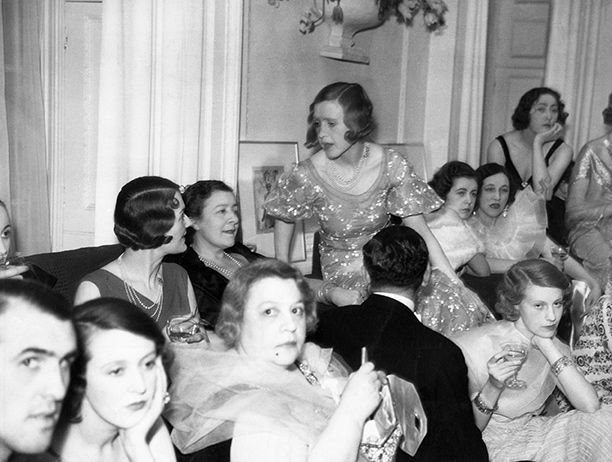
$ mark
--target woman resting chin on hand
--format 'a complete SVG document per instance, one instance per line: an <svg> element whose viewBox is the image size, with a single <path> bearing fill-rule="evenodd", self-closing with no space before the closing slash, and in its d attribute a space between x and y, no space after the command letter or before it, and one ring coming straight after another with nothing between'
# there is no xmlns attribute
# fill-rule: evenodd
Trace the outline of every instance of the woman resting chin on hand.
<svg viewBox="0 0 612 462"><path fill-rule="evenodd" d="M569 348L555 336L562 313L571 304L571 285L569 279L549 262L538 258L517 263L506 272L498 290L497 308L503 313L504 320L462 333L453 339L462 348L468 368L470 389L476 423L482 430L491 460L607 460L612 449L612 413L601 409L597 394L570 358ZM547 401L557 386L577 410L550 416L541 415Z"/></svg>

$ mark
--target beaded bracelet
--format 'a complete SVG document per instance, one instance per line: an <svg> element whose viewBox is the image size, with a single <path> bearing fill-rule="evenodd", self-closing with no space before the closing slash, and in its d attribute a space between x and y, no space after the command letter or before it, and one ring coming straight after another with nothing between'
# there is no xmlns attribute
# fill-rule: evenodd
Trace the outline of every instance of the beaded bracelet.
<svg viewBox="0 0 612 462"><path fill-rule="evenodd" d="M482 413L486 415L490 415L498 409L497 403L494 407L489 407L484 401L481 396L480 392L474 397L473 402L478 410Z"/></svg>
<svg viewBox="0 0 612 462"><path fill-rule="evenodd" d="M561 372L564 369L568 366L570 366L574 365L574 363L573 359L567 356L563 356L557 360L553 363L551 368L552 372L555 376L558 376Z"/></svg>
<svg viewBox="0 0 612 462"><path fill-rule="evenodd" d="M316 296L316 300L320 302L327 303L331 303L330 295L332 290L338 286L330 281L323 281L320 285L317 291Z"/></svg>

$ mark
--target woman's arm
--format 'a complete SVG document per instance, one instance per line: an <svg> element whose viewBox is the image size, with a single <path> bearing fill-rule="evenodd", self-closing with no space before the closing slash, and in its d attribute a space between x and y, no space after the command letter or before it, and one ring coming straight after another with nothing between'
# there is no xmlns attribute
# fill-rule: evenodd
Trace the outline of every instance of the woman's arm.
<svg viewBox="0 0 612 462"><path fill-rule="evenodd" d="M600 408L600 402L596 392L592 386L579 371L573 362L572 362L558 369L558 373L556 377L559 387L575 408L584 412L594 412ZM546 338L534 336L531 343L540 350L552 367L564 356L553 342L552 338Z"/></svg>
<svg viewBox="0 0 612 462"><path fill-rule="evenodd" d="M84 281L79 284L75 296L74 304L78 305L93 299L100 298L101 294L98 287L93 283L88 281Z"/></svg>
<svg viewBox="0 0 612 462"><path fill-rule="evenodd" d="M282 220L276 218L274 228L274 239L275 257L280 260L285 262L289 262L289 251L291 242L293 235L295 224L282 221Z"/></svg>
<svg viewBox="0 0 612 462"><path fill-rule="evenodd" d="M491 269L487 260L484 254L480 253L474 256L467 264L468 269L468 273L479 277L488 276L491 274Z"/></svg>
<svg viewBox="0 0 612 462"><path fill-rule="evenodd" d="M492 414L497 408L497 403L501 395L505 388L505 381L513 375L522 366L522 361L515 359L507 359L506 352L500 351L489 359L487 366L489 376L487 381L476 396L472 401L472 406L476 425L482 431L487 426Z"/></svg>
<svg viewBox="0 0 612 462"><path fill-rule="evenodd" d="M490 267L492 273L504 273L513 265L518 262L517 260L505 259L491 258L487 258L487 261Z"/></svg>
<svg viewBox="0 0 612 462"><path fill-rule="evenodd" d="M538 194L542 194L546 200L550 200L554 188L560 179L571 160L572 154L571 148L564 143L554 157L554 161L547 168L543 148L545 144L555 140L561 135L563 128L559 123L555 123L552 128L544 132L536 134L533 141L532 170L532 184L534 192Z"/></svg>
<svg viewBox="0 0 612 462"><path fill-rule="evenodd" d="M487 163L496 163L503 166L505 165L505 159L502 147L499 141L495 138L489 145L487 149Z"/></svg>
<svg viewBox="0 0 612 462"><path fill-rule="evenodd" d="M234 431L230 458L234 462L329 462L356 462L365 421L374 411L380 402L379 392L381 385L380 378L372 363L367 363L351 376L342 394L340 403L309 452L304 441L290 435L262 434L253 424L258 416L250 416L247 422L237 422Z"/></svg>
<svg viewBox="0 0 612 462"><path fill-rule="evenodd" d="M189 306L189 310L193 317L199 320L200 318L199 312L198 310L196 298L194 290L190 280L188 278L187 283L187 291Z"/></svg>
<svg viewBox="0 0 612 462"><path fill-rule="evenodd" d="M448 260L439 243L429 228L422 214L419 214L403 218L402 222L405 226L409 226L421 235L427 246L429 253L429 260L432 266L442 271L453 281L457 281L458 279L457 275Z"/></svg>

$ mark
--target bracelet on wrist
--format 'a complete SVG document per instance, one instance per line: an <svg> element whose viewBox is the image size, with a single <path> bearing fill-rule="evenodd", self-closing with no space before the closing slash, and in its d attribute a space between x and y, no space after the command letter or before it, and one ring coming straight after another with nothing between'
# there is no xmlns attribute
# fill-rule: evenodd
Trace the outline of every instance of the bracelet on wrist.
<svg viewBox="0 0 612 462"><path fill-rule="evenodd" d="M323 303L331 303L331 291L337 286L333 283L329 281L323 281L320 285L317 291L316 296L316 300Z"/></svg>
<svg viewBox="0 0 612 462"><path fill-rule="evenodd" d="M556 376L560 376L559 375L566 367L575 365L573 359L567 356L562 356L562 357L558 359L552 364L551 369L552 373Z"/></svg>
<svg viewBox="0 0 612 462"><path fill-rule="evenodd" d="M477 409L482 413L486 415L490 415L495 412L498 408L497 404L496 404L492 407L485 403L481 396L480 392L474 397L473 402Z"/></svg>

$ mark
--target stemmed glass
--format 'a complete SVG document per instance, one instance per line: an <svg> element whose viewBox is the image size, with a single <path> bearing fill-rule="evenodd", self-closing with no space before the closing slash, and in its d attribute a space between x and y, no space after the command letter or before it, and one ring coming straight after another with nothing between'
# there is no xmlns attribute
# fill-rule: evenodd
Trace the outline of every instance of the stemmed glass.
<svg viewBox="0 0 612 462"><path fill-rule="evenodd" d="M205 328L206 324L205 320L199 320L192 317L178 316L169 319L166 325L166 332L171 342L176 343L186 343L190 344L203 342L209 345L210 341Z"/></svg>
<svg viewBox="0 0 612 462"><path fill-rule="evenodd" d="M522 366L526 359L529 347L527 344L520 342L510 342L502 345L502 349L504 350L506 360L520 360ZM517 378L517 377L520 366L511 378L510 376L505 382L506 387L512 389L524 389L527 385L525 381Z"/></svg>
<svg viewBox="0 0 612 462"><path fill-rule="evenodd" d="M565 261L569 256L569 249L567 246L557 245L553 245L551 248L551 255L555 260L560 262L561 267L564 271L564 267Z"/></svg>

